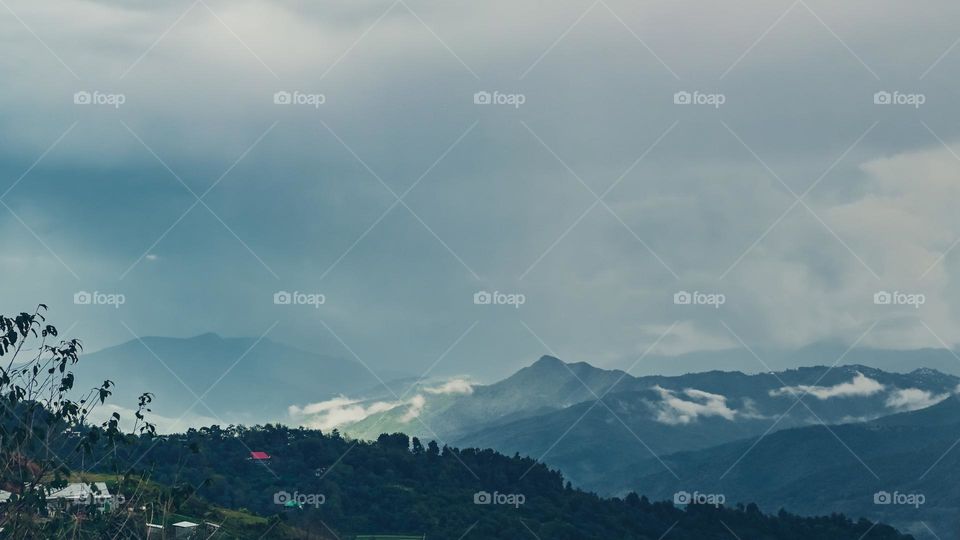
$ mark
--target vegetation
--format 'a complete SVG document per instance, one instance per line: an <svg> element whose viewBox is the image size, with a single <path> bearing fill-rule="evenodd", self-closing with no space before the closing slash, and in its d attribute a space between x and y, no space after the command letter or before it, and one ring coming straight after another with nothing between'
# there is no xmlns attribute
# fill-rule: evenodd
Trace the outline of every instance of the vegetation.
<svg viewBox="0 0 960 540"><path fill-rule="evenodd" d="M669 539L731 538L728 527L741 538L774 539L906 538L891 528L865 521L853 522L842 515L818 518L796 517L784 511L775 516L763 515L754 504L729 508L695 504L683 510L668 502L652 502L633 493L623 499L606 499L572 488L560 474L528 458L503 456L491 450L441 448L432 442L425 445L402 434L382 435L374 442L363 442L301 428L267 425L250 428L216 426L142 442L140 446L155 445L149 454L154 478L162 483L180 481L199 486L198 494L217 505L247 509L261 515L279 514L285 523L315 538L352 538L356 535L424 535L428 538L509 539L549 538L554 539L658 539L670 529ZM475 504L475 495L480 491L503 495L522 494L523 504ZM251 450L266 451L272 458L264 463L247 459ZM122 448L132 456L146 448ZM292 500L302 504L276 504Z"/></svg>

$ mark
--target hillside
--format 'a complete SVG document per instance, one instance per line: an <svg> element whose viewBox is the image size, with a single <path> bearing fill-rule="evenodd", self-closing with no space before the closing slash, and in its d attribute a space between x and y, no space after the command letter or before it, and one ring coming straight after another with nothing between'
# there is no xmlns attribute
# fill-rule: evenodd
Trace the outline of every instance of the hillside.
<svg viewBox="0 0 960 540"><path fill-rule="evenodd" d="M835 426L829 429L819 426L779 431L759 440L749 439L694 452L684 452L662 457L681 478L663 473L652 460L628 474L617 484L621 493L640 488L654 497L663 497L682 489L725 494L728 500L748 500L760 502L761 507L769 511L784 507L810 515L832 510L889 521L921 537L955 537L960 529L956 516L960 513L960 455L954 447L960 438L960 399L952 397L930 408L886 417L875 421ZM882 492L923 496L922 504L875 504L874 495Z"/></svg>
<svg viewBox="0 0 960 540"><path fill-rule="evenodd" d="M140 443L120 450L130 458L150 449L142 463L156 481L200 486L197 495L220 506L249 509L260 515L281 514L284 522L300 530L327 531L338 538L351 538L358 534L426 534L428 538L517 539L535 537L559 540L619 538L623 540L660 538L669 531L670 539L728 539L732 529L740 538L817 539L906 539L893 529L836 515L826 518L797 518L786 513L765 517L754 506L730 508L693 504L682 510L669 502L651 503L633 494L621 499L605 499L569 487L561 474L527 458L508 457L489 450L440 448L400 434L386 435L371 443L352 441L333 433L269 426L223 430L215 427ZM270 460L263 462L247 460L250 448L270 454ZM303 504L278 504L292 499Z"/></svg>

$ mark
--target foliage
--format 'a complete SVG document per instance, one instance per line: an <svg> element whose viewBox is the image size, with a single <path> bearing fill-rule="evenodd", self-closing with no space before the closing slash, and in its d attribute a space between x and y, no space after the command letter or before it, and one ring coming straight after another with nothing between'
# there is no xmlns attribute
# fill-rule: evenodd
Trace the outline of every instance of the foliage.
<svg viewBox="0 0 960 540"><path fill-rule="evenodd" d="M429 538L508 539L548 538L553 539L657 539L670 529L669 539L731 539L728 527L743 539L908 539L887 526L851 520L842 515L813 518L795 516L783 511L777 516L763 515L754 504L729 508L695 504L683 510L668 502L652 502L633 493L624 499L607 499L571 488L562 475L529 458L504 456L491 450L441 448L432 441L426 445L401 433L381 435L375 443L344 439L336 430L327 435L315 430L269 425L259 426L213 426L140 443L151 446L152 477L161 482L183 481L199 486L198 495L221 506L247 509L262 515L279 515L286 523L314 536L348 538L358 535L425 535ZM523 505L475 504L475 494L480 491L524 495ZM324 495L323 504L284 506L276 503L293 498L302 501L315 494ZM250 450L266 451L272 458L264 463L248 460ZM134 446L123 451L139 452Z"/></svg>
<svg viewBox="0 0 960 540"><path fill-rule="evenodd" d="M75 535L88 524L102 531L115 516L90 513L52 513L48 508L47 494L51 491L65 486L72 470L68 462L83 463L90 460L95 452L112 466L119 482L123 476L119 462L105 459L115 449L129 441L133 435L120 430L120 414L114 413L98 426L90 427L92 415L111 396L113 384L109 379L75 397L73 367L78 363L82 345L78 339L57 340L59 333L56 327L45 322L46 305L40 304L32 314L24 312L12 317L0 315L0 357L5 365L0 364L0 487L12 494L0 513L0 524L6 537L18 538L53 534L57 531L72 530ZM132 432L145 439L155 436L155 427L145 419L153 396L143 393L136 408Z"/></svg>

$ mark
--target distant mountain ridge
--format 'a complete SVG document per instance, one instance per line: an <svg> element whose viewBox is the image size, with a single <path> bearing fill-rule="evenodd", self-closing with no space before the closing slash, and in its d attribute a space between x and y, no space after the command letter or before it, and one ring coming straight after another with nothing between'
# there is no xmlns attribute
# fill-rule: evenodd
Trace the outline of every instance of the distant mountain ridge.
<svg viewBox="0 0 960 540"><path fill-rule="evenodd" d="M189 411L184 421L196 416L222 423L255 423L287 419L287 408L293 403L316 400L372 386L378 382L362 365L354 361L317 352L298 349L266 338L222 337L212 332L188 338L144 337L81 356L82 369L77 370L77 388L89 387L109 379L115 382L114 393L108 403L122 407L135 407L137 395L150 391L156 395L152 408L155 415L174 420L184 415L199 398L203 400ZM178 429L185 430L188 424L180 424Z"/></svg>
<svg viewBox="0 0 960 540"><path fill-rule="evenodd" d="M922 367L907 373L891 373L863 365L801 367L774 373L747 374L739 372L712 371L674 376L651 376L635 377L618 370L604 370L582 362L569 364L547 355L509 377L492 385L474 386L470 395L426 397L417 420L411 420L410 409L402 405L340 428L346 435L373 440L382 432L400 431L462 447L492 448L508 454L530 455L562 470L577 485L603 493L615 493L624 472L638 465L656 464L660 471L672 476L656 458L677 452L691 451L758 436L766 432L826 423L835 424L871 420L906 410L926 407L953 394L960 383L958 377Z"/></svg>
<svg viewBox="0 0 960 540"><path fill-rule="evenodd" d="M741 371L745 373L757 373L768 369L781 371L801 366L830 365L841 360L843 364L864 365L894 373L907 373L919 368L929 368L944 373L960 376L960 362L957 351L941 348L927 348L899 350L864 347L850 348L848 344L826 342L813 344L791 350L756 347L752 350L761 358L762 363L749 351L739 348L692 352L675 355L649 355L631 371L636 375L680 375L719 369L726 371Z"/></svg>

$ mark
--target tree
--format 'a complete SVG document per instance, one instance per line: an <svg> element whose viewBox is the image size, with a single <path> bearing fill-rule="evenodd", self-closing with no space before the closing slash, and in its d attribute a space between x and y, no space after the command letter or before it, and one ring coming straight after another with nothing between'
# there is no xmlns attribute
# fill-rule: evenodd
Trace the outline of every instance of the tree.
<svg viewBox="0 0 960 540"><path fill-rule="evenodd" d="M78 339L57 339L59 334L56 327L46 322L47 305L39 304L32 314L24 312L12 317L0 315L0 487L12 494L0 513L0 523L6 537L21 538L38 536L49 537L62 528L79 529L83 521L66 516L49 516L46 497L51 490L66 486L77 457L112 451L136 436L153 437L156 427L145 418L153 397L148 392L140 396L131 430L125 434L120 427L120 414L115 412L98 426L90 426L91 416L112 394L113 382L107 379L99 386L75 395L73 370L79 361L82 345ZM115 462L116 486L130 485L129 471L121 470ZM111 516L98 516L86 521L108 528L124 525L111 522Z"/></svg>

